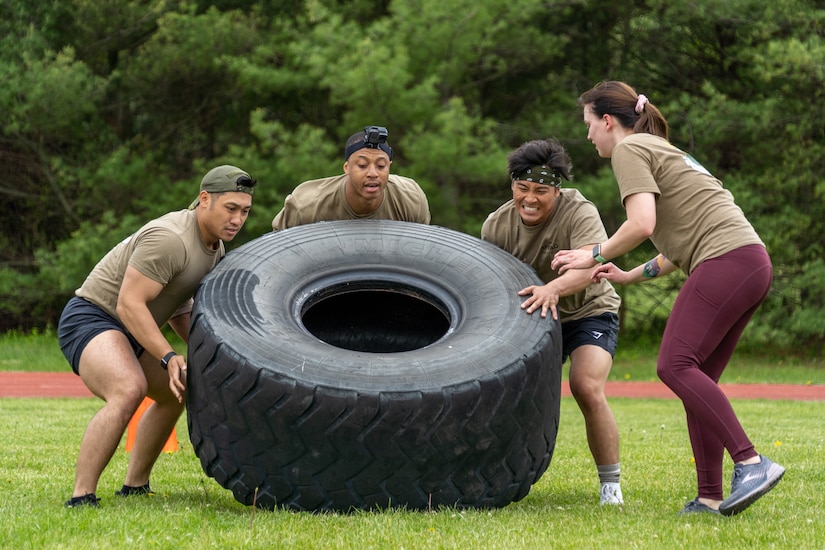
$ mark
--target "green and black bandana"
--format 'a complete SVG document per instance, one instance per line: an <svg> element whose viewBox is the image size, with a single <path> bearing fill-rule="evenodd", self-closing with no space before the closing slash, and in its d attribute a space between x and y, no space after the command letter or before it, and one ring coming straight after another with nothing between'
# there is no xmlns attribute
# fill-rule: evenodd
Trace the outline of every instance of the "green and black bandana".
<svg viewBox="0 0 825 550"><path fill-rule="evenodd" d="M520 174L511 174L512 181L527 181L554 186L555 187L560 187L562 183L562 175L557 171L552 168L542 165L538 165L529 168Z"/></svg>

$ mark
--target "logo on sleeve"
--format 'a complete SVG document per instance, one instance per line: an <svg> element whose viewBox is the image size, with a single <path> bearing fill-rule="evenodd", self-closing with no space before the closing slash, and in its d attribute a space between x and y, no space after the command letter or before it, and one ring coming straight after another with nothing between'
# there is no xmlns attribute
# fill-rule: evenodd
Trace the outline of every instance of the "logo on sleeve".
<svg viewBox="0 0 825 550"><path fill-rule="evenodd" d="M684 160L687 166L691 168L704 174L712 177L712 174L694 158L688 153L684 153Z"/></svg>

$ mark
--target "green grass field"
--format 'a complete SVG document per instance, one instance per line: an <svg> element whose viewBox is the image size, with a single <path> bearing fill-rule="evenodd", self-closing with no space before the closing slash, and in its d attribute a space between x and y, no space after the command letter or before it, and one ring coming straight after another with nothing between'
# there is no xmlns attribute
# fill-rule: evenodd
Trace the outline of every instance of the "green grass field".
<svg viewBox="0 0 825 550"><path fill-rule="evenodd" d="M378 513L320 514L255 510L237 503L229 492L205 475L187 437L184 417L177 427L181 450L161 455L152 477L156 497L115 498L113 494L121 485L128 458L122 444L102 478L97 495L102 498L100 509L65 509L62 504L71 494L77 447L88 420L101 404L96 399L0 399L0 439L3 443L0 465L0 548L299 548L454 549L596 548L825 548L825 524L821 517L825 502L825 433L820 425L825 411L824 402L742 401L733 402L758 449L789 469L778 487L742 514L734 517L678 517L682 504L695 496L695 475L681 406L677 400L611 400L621 431L624 507L599 507L597 476L586 445L582 416L571 398L563 398L555 455L547 471L524 500L501 509L460 511L451 509L428 512L387 511Z"/></svg>
<svg viewBox="0 0 825 550"><path fill-rule="evenodd" d="M572 398L563 398L556 452L548 470L524 500L496 510L439 510L425 513L394 510L378 513L320 514L254 510L235 501L231 494L205 475L188 439L184 416L177 427L180 451L162 455L151 478L157 496L117 499L112 495L122 482L128 457L122 444L102 478L97 495L103 499L101 509L65 509L62 504L71 494L77 449L88 420L102 405L97 399L0 399L0 485L0 548L106 548L132 546L151 548L361 548L393 549L474 548L512 549L523 548L825 548L825 524L820 517L825 501L825 432L820 424L825 416L825 402L734 401L738 414L758 449L789 469L778 488L737 517L679 517L676 512L696 494L695 473L681 405L677 400L611 399L621 435L624 507L599 507L597 475L587 448L582 418ZM825 384L824 362L765 356L736 356L722 381ZM68 371L53 334L0 335L0 371ZM630 348L618 353L611 380L655 380L655 350ZM733 466L726 464L727 478Z"/></svg>
<svg viewBox="0 0 825 550"><path fill-rule="evenodd" d="M825 384L825 358L816 359L778 355L767 353L736 353L721 382L739 383ZM54 333L25 334L9 333L0 336L0 371L69 372L69 367L58 346ZM622 346L621 341L610 377L611 380L652 381L658 380L656 373L656 347L646 347ZM186 349L184 344L178 340L172 339L173 346L182 352Z"/></svg>

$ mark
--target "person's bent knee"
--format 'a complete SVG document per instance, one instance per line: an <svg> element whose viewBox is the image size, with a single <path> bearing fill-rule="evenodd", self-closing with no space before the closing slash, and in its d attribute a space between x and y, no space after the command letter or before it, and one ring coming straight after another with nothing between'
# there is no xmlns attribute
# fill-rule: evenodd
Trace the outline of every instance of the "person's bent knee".
<svg viewBox="0 0 825 550"><path fill-rule="evenodd" d="M123 419L128 422L137 410L145 396L145 391L141 391L141 388L137 387L121 391L107 399L107 406L118 411Z"/></svg>
<svg viewBox="0 0 825 550"><path fill-rule="evenodd" d="M571 394L580 406L585 406L592 409L606 403L606 398L604 392L604 385L597 381L592 380L578 381L571 380L570 385Z"/></svg>
<svg viewBox="0 0 825 550"><path fill-rule="evenodd" d="M658 377L666 386L670 387L677 377L676 373L673 368L669 365L664 363L658 363L657 366L656 373Z"/></svg>
<svg viewBox="0 0 825 550"><path fill-rule="evenodd" d="M124 384L118 387L111 399L118 399L132 403L137 407L146 395L148 391L148 387L145 380L136 380L129 384Z"/></svg>

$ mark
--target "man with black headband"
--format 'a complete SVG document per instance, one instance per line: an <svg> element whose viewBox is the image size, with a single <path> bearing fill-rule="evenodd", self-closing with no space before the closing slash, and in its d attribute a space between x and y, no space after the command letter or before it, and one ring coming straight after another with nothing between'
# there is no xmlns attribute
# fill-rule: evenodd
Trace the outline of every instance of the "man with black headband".
<svg viewBox="0 0 825 550"><path fill-rule="evenodd" d="M203 277L218 263L225 253L224 242L233 240L249 215L256 182L245 171L233 166L223 165L212 169L202 179L198 197L187 209L169 213L149 222L113 248L98 263L64 308L58 326L58 342L73 370L90 390L104 401L104 405L91 419L81 442L77 460L74 491L66 507L99 506L96 492L99 478L115 452L130 419L146 395L154 401L142 415L122 489L115 493L121 497L152 494L148 480L153 466L184 408L187 359L175 351L159 327L168 324L185 343L188 339L190 313L193 293Z"/></svg>
<svg viewBox="0 0 825 550"><path fill-rule="evenodd" d="M571 162L563 146L555 139L528 141L507 156L513 198L491 213L483 224L481 236L532 266L546 285L523 288L518 294L527 297L521 306L528 314L538 311L543 319L548 313L561 322L563 339L563 361L571 357L569 380L572 393L584 415L589 446L596 463L601 486L600 504L624 504L620 486L619 437L615 420L604 393L604 387L610 370L618 339L618 312L621 299L610 284L592 284L589 270L569 270L562 275L550 268L555 252L561 249L591 249L606 238L606 232L596 207L575 189L561 189L562 180L570 180Z"/></svg>
<svg viewBox="0 0 825 550"><path fill-rule="evenodd" d="M388 133L386 128L378 126L368 126L363 131L352 135L346 142L342 175L306 181L297 186L286 198L283 209L273 219L272 226L274 231L286 229L290 227L322 221L369 219L386 219L427 224L431 221L427 197L415 180L390 173L393 152L387 141Z"/></svg>

